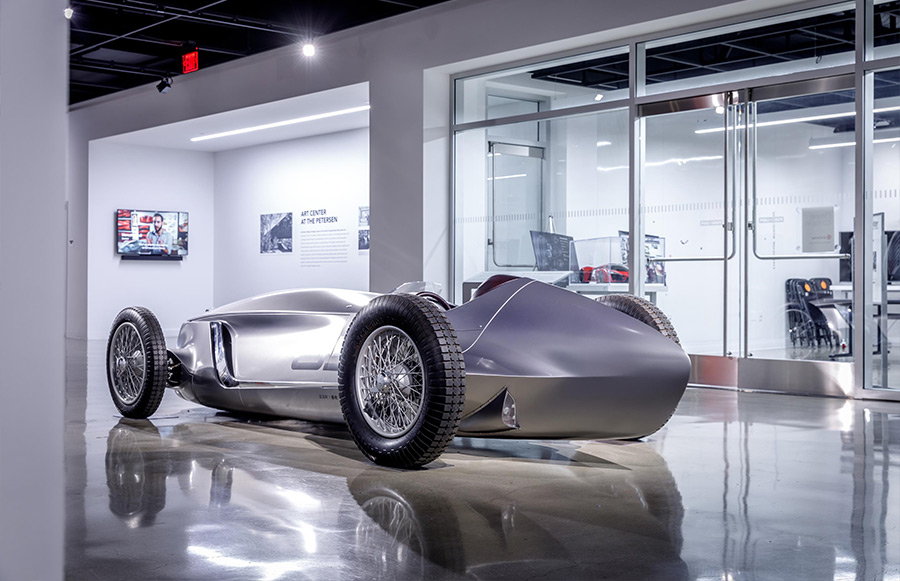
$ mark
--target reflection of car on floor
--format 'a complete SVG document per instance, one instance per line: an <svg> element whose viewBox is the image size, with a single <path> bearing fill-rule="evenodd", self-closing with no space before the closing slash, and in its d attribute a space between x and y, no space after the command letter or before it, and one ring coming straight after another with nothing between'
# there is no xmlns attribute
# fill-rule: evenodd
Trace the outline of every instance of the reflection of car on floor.
<svg viewBox="0 0 900 581"><path fill-rule="evenodd" d="M143 307L125 308L113 322L107 350L107 375L112 399L125 417L146 418L157 409L166 385L188 400L223 410L283 416L313 421L345 421L362 453L379 464L402 467L420 466L438 458L456 434L506 438L638 438L657 431L671 416L686 386L691 366L667 318L655 305L631 295L606 295L597 301L529 279L497 275L479 286L470 302L456 307L413 283L383 295L350 290L314 289L284 291L254 297L214 309L183 324L175 345L167 348L157 319Z"/></svg>
<svg viewBox="0 0 900 581"><path fill-rule="evenodd" d="M191 571L193 561L204 562L205 571L221 567L220 578L234 578L235 568L247 577L292 578L296 568L276 576L277 566L259 557L264 550L302 566L307 578L322 578L336 567L355 566L370 580L443 578L508 579L565 571L568 579L608 578L676 581L690 578L681 556L684 509L676 481L663 458L646 444L499 442L477 438L457 439L450 450L461 458L452 469L406 473L371 467L334 456L348 435L338 427L319 433L316 426L284 420L247 422L222 415L210 415L188 422L156 427L151 421L123 419L109 431L105 460L109 510L130 528L145 528L140 537L155 547L155 537L184 533L185 553L174 552L167 567ZM509 484L524 472L530 476L527 486ZM642 546L642 559L633 559L635 544ZM151 560L139 560L136 565L160 566ZM147 572L137 568L135 578L146 578ZM484 470L482 461L491 461L492 470ZM116 552L115 560L133 558Z"/></svg>
<svg viewBox="0 0 900 581"><path fill-rule="evenodd" d="M399 577L430 579L428 566L436 566L468 579L519 579L547 577L573 579L631 579L676 581L691 578L680 556L684 510L676 483L664 460L646 445L624 446L603 450L603 459L571 449L560 451L529 441L529 447L552 457L530 467L535 473L528 486L509 487L510 475L500 465L497 472L455 466L457 483L431 471L414 480L404 474L371 468L347 482L350 492L370 520L360 520L356 536L372 540L347 549L358 552L360 561L371 561L370 579L395 579ZM388 533L390 542L368 531L376 527ZM632 558L635 543L644 548L639 562ZM476 449L469 453L490 455L490 450ZM513 457L509 461L526 462L527 458Z"/></svg>

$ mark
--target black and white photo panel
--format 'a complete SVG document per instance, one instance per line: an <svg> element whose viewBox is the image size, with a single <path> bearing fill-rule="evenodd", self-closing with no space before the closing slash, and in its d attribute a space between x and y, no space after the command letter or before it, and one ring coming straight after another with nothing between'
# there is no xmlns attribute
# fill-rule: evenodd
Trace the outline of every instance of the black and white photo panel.
<svg viewBox="0 0 900 581"><path fill-rule="evenodd" d="M286 212L282 213L260 214L260 253L291 253L293 248L293 231L292 212Z"/></svg>

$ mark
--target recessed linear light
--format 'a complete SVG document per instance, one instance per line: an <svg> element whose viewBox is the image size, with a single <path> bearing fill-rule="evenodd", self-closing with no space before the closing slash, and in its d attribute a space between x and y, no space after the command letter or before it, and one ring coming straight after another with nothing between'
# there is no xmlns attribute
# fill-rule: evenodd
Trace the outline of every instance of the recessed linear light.
<svg viewBox="0 0 900 581"><path fill-rule="evenodd" d="M596 144L597 147L601 147L605 146L612 145L612 142L608 141L598 141Z"/></svg>
<svg viewBox="0 0 900 581"><path fill-rule="evenodd" d="M225 137L281 127L311 121L349 114L370 110L370 105L350 108L341 110L318 114L287 120L223 132L191 138L190 142L197 142Z"/></svg>
<svg viewBox="0 0 900 581"><path fill-rule="evenodd" d="M813 150L818 150L834 148L855 146L855 142L839 142L835 143L831 143L814 145L810 145L808 149ZM900 137L894 137L890 138L874 139L872 143L887 143L900 142Z"/></svg>
<svg viewBox="0 0 900 581"><path fill-rule="evenodd" d="M688 163L710 161L721 160L724 156L717 155L713 156L703 156L683 158L673 158L665 160L645 163L645 167L656 167L674 164L680 166ZM629 166L614 166L610 167L597 167L598 171L604 172L629 169Z"/></svg>
<svg viewBox="0 0 900 581"><path fill-rule="evenodd" d="M527 174L511 174L513 175L498 176L494 178L490 177L487 178L488 181L507 179L527 177Z"/></svg>
<svg viewBox="0 0 900 581"><path fill-rule="evenodd" d="M780 125L804 122L850 117L853 117L857 114L854 111L850 112L838 113L804 117L769 121L757 123L757 127L775 126ZM725 131L724 127L711 128L695 130L695 134L705 134ZM874 108L873 113L880 113L900 110L900 106L895 106L875 109Z"/></svg>

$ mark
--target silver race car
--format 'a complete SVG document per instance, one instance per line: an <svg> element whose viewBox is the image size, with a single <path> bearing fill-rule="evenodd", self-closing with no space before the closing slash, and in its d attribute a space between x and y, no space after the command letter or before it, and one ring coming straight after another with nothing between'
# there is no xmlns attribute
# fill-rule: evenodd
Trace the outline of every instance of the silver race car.
<svg viewBox="0 0 900 581"><path fill-rule="evenodd" d="M666 316L651 302L629 295L607 295L595 300L527 278L496 275L481 285L468 303L457 306L411 282L388 294L329 289L307 289L276 292L238 301L210 311L183 324L175 345L168 348L156 317L143 306L123 309L112 324L107 351L107 379L114 404L126 418L147 418L156 411L167 386L189 401L228 411L281 416L311 421L345 422L361 451L377 464L407 468L421 466L439 457L455 436L572 439L634 439L651 434L664 425L674 411L687 385L691 364Z"/></svg>

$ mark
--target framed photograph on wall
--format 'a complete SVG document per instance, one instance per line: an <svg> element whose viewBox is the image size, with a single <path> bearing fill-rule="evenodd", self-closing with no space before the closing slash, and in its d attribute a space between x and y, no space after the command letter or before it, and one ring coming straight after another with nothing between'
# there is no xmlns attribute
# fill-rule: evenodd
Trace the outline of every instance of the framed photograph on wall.
<svg viewBox="0 0 900 581"><path fill-rule="evenodd" d="M291 253L293 246L293 231L292 212L286 212L282 213L260 214L260 253L264 254L269 253Z"/></svg>

